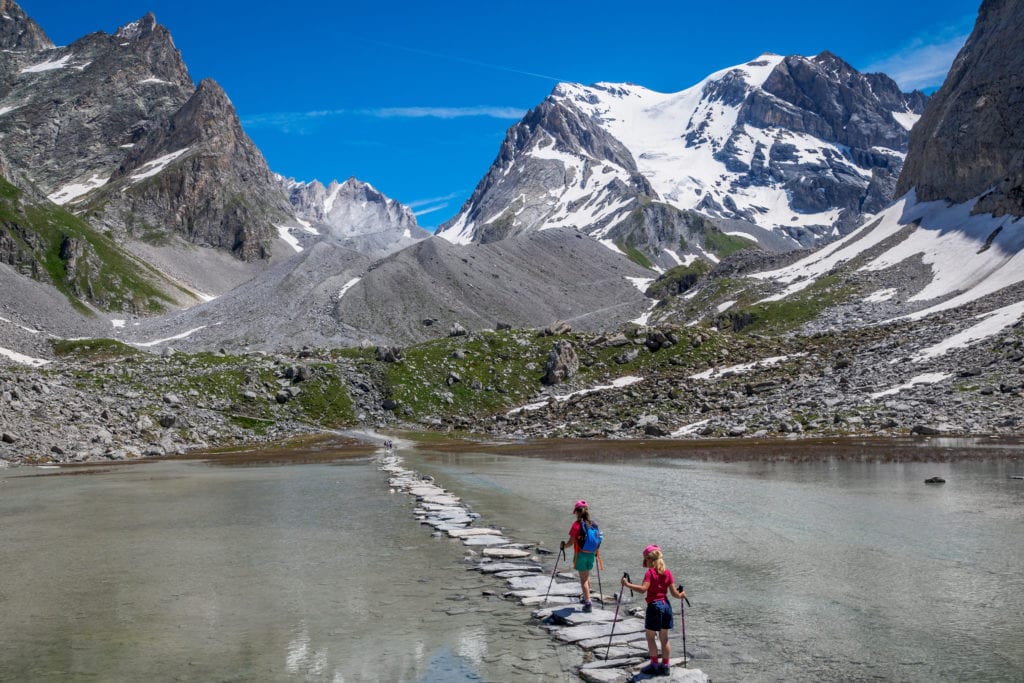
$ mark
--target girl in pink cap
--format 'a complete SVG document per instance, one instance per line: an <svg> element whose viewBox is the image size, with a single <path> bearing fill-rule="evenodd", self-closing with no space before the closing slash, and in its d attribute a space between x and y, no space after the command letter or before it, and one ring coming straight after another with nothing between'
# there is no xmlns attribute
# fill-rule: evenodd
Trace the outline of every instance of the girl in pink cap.
<svg viewBox="0 0 1024 683"><path fill-rule="evenodd" d="M591 520L588 503L584 500L578 500L574 505L573 511L576 516L576 520L572 525L569 531L569 543L573 543L574 555L574 567L579 573L583 604L583 612L592 612L592 605L590 593L590 574L595 566L595 562L600 562L598 550L601 536L597 524ZM567 542L563 540L560 545L561 550L566 547Z"/></svg>
<svg viewBox="0 0 1024 683"><path fill-rule="evenodd" d="M677 599L684 599L685 593L676 588L672 573L666 568L661 549L656 545L649 545L644 550L643 566L647 568L642 584L631 584L624 575L621 581L623 586L637 592L646 593L647 610L645 617L645 632L650 659L650 663L641 669L641 673L651 675L668 675L670 658L669 630L673 628L673 613L667 599L669 592ZM662 656L660 665L658 659L658 650L655 638L657 633L660 640Z"/></svg>

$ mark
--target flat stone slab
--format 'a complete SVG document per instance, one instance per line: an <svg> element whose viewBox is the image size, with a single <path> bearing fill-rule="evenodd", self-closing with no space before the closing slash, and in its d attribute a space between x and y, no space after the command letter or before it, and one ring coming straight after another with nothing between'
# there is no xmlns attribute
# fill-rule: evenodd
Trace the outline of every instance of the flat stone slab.
<svg viewBox="0 0 1024 683"><path fill-rule="evenodd" d="M463 544L469 546L480 546L505 545L509 543L508 539L502 536L478 535L461 539Z"/></svg>
<svg viewBox="0 0 1024 683"><path fill-rule="evenodd" d="M506 579L529 575L530 572L522 570L508 570L510 571L505 571L494 573L495 577Z"/></svg>
<svg viewBox="0 0 1024 683"><path fill-rule="evenodd" d="M551 595L545 600L543 595L535 595L526 597L520 599L520 604L527 606L550 605L559 605L578 604L578 597L574 596L565 596Z"/></svg>
<svg viewBox="0 0 1024 683"><path fill-rule="evenodd" d="M576 643L586 640L593 639L607 638L612 634L613 624L610 622L606 623L584 624L576 626L572 626L557 630L554 635L557 639L563 642ZM614 626L615 633L623 635L644 631L644 622L634 618L630 618L623 620L619 620Z"/></svg>
<svg viewBox="0 0 1024 683"><path fill-rule="evenodd" d="M473 519L468 517L441 519L427 517L420 522L422 523L431 526L439 530L446 531L452 528L460 528L472 523Z"/></svg>
<svg viewBox="0 0 1024 683"><path fill-rule="evenodd" d="M611 645L631 654L647 652L645 632L636 632L620 634L617 627L614 634L610 639ZM609 636L578 641L576 645L586 650L594 650L599 656L603 656L603 650L609 646Z"/></svg>
<svg viewBox="0 0 1024 683"><path fill-rule="evenodd" d="M477 527L475 528L465 528L457 530L452 530L448 532L448 536L455 538L462 538L481 535L489 535L498 536L502 535L501 530L482 527Z"/></svg>
<svg viewBox="0 0 1024 683"><path fill-rule="evenodd" d="M531 556L531 552L526 550L507 547L494 548L490 547L483 550L483 556L504 559L509 559L526 558Z"/></svg>
<svg viewBox="0 0 1024 683"><path fill-rule="evenodd" d="M487 574L509 571L541 572L544 569L539 565L531 563L507 562L482 562L472 568Z"/></svg>

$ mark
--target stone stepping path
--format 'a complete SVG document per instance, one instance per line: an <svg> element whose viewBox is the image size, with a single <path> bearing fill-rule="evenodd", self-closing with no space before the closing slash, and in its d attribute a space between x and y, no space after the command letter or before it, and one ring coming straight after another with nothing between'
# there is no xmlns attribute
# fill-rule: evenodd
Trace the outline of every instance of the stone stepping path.
<svg viewBox="0 0 1024 683"><path fill-rule="evenodd" d="M643 620L643 607L623 602L615 622L614 600L594 594L595 607L591 613L583 613L580 601L581 589L574 574L560 572L554 575L540 564L540 555L550 553L533 545L520 543L506 537L500 529L472 526L480 517L456 496L434 483L432 479L405 468L401 457L393 453L381 455L379 468L390 475L389 483L391 490L416 497L415 519L434 529L434 535L448 535L480 555L481 559L472 569L505 580L508 590L501 595L534 609L531 616L558 641L584 649L587 662L576 671L581 679L590 683L624 683L649 679L679 683L708 683L708 678L698 669L682 668L682 660L673 660L670 676L649 677L638 672L648 662Z"/></svg>

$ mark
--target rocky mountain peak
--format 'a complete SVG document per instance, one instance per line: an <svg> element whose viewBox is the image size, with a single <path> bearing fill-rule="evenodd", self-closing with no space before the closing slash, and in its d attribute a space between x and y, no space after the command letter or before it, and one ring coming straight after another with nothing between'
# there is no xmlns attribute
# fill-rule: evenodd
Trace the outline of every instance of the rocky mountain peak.
<svg viewBox="0 0 1024 683"><path fill-rule="evenodd" d="M833 53L824 52L812 58L765 53L748 62L718 71L691 87L677 93L660 93L636 85L604 83L588 86L562 82L507 133L494 163L458 215L441 227L440 235L454 242L490 242L531 230L570 226L601 238L605 244L645 245L648 260L666 268L689 256L699 256L688 229L670 230L665 225L692 225L679 213L696 210L720 222L742 222L760 236L768 229L787 244L809 246L855 229L862 215L879 211L890 201L911 128L926 100L922 94L904 94L888 76L861 73ZM652 201L672 208L650 212L646 207Z"/></svg>
<svg viewBox="0 0 1024 683"><path fill-rule="evenodd" d="M288 194L293 209L298 218L318 226L319 231L334 241L352 250L375 257L385 256L431 235L419 226L411 209L384 194L368 183L351 176L341 183L334 179L326 187L317 180L301 183L279 177L278 181Z"/></svg>
<svg viewBox="0 0 1024 683"><path fill-rule="evenodd" d="M0 49L25 51L34 52L52 48L55 46L39 25L27 15L14 0L0 0Z"/></svg>
<svg viewBox="0 0 1024 683"><path fill-rule="evenodd" d="M123 26L116 32L115 37L124 40L134 40L146 37L159 27L165 31L157 22L154 14L150 12L138 20L127 24Z"/></svg>
<svg viewBox="0 0 1024 683"><path fill-rule="evenodd" d="M981 5L974 29L955 60L943 85L933 96L912 134L906 163L896 188L898 195L916 188L917 199L925 201L944 199L958 203L983 195L975 206L976 212L1024 216L1024 79L1024 53L1020 48L1024 27L1024 4L1016 0L985 0Z"/></svg>

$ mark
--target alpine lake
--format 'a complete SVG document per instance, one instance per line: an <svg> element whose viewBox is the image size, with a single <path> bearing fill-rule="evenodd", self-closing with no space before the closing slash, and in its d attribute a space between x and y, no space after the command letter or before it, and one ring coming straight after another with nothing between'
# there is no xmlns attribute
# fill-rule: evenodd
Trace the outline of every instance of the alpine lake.
<svg viewBox="0 0 1024 683"><path fill-rule="evenodd" d="M414 498L391 490L373 447L332 439L290 448L148 461L125 465L0 470L0 680L407 681L571 681L587 653L551 639L525 606L502 598L503 580L477 572L460 541L436 535L413 519ZM484 525L502 528L508 538L554 550L568 534L573 501L586 498L603 533L601 588L611 598L624 571L640 580L642 548L656 542L691 600L686 612L687 649L712 681L1024 681L1024 479L1024 444L1004 440L931 438L899 440L670 442L575 441L499 444L447 441L401 442L395 453L411 468L463 499ZM677 617L673 646L681 654ZM549 571L556 555L541 556ZM623 610L643 604L637 595ZM924 484L938 475L946 484Z"/></svg>

